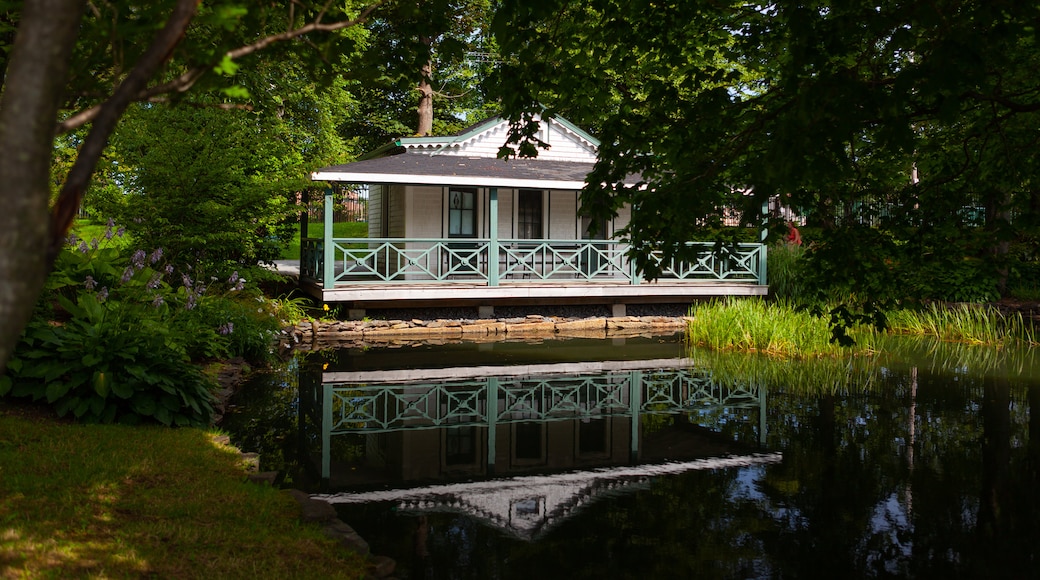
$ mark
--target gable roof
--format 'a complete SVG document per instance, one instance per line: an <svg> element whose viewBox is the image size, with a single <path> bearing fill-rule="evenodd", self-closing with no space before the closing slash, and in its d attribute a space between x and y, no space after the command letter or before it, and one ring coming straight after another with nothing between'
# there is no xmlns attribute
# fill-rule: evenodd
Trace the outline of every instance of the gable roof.
<svg viewBox="0 0 1040 580"><path fill-rule="evenodd" d="M368 154L358 161L324 168L311 174L311 180L369 184L389 184L479 186L489 187L578 190L584 188L586 176L592 171L599 142L589 134L562 118L541 119L541 138L550 144L550 149L539 153L537 158L497 159L498 149L505 144L509 123L501 118L488 119L451 136L400 138Z"/></svg>

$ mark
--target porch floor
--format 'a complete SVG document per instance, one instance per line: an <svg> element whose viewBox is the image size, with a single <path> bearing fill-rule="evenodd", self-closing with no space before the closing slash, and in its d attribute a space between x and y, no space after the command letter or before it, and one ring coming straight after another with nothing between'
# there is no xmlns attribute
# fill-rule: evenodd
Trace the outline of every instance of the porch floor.
<svg viewBox="0 0 1040 580"><path fill-rule="evenodd" d="M300 282L300 287L313 297L326 303L342 303L356 308L365 307L372 308L483 305L584 304L667 303L684 303L712 297L735 296L766 296L769 286L743 282L660 280L656 282L636 285L618 282L562 281L510 281L494 287L481 283L469 283L462 281L395 284L358 284L340 285L332 289L323 289L318 282L304 278Z"/></svg>

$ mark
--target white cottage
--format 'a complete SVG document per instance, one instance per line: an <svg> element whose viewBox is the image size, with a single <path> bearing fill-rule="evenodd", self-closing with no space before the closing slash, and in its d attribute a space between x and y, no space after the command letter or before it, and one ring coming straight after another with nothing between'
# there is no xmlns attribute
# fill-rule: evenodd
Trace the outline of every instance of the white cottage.
<svg viewBox="0 0 1040 580"><path fill-rule="evenodd" d="M651 285L641 280L627 256L628 247L614 235L629 222L630 210L626 205L612 221L599 225L596 235L589 235L590 218L582 215L579 195L596 159L598 140L566 120L556 117L540 121L539 138L550 146L533 159L499 159L497 155L509 132L506 119L489 119L453 136L400 138L355 162L329 167L311 174L314 181L366 184L369 188L369 238L304 240L301 269L304 280L311 280L325 302L349 302L356 308L435 302L484 306L486 311L495 304L544 302L548 300L612 303L615 315L624 312L624 303L654 301L688 302L699 296L731 294L764 295L764 248L754 243L721 257L706 245L702 258L693 263L665 264L663 277Z"/></svg>

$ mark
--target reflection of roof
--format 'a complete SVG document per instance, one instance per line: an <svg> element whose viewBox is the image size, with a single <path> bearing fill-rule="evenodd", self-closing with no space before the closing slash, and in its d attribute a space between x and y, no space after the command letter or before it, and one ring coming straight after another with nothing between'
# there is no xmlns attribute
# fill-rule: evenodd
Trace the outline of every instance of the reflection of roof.
<svg viewBox="0 0 1040 580"><path fill-rule="evenodd" d="M563 189L581 189L584 185L586 177L593 168L592 163L586 163L523 158L504 159L447 155L431 155L419 152L401 150L401 152L387 156L328 167L312 174L312 179L316 181L333 181L353 183L391 183L499 187L521 187Z"/></svg>
<svg viewBox="0 0 1040 580"><path fill-rule="evenodd" d="M736 468L781 462L783 454L776 452L734 456L713 457L681 462L584 470L550 475L523 476L483 481L438 485L418 488L387 490L359 493L317 494L311 497L331 503L353 504L396 501L398 510L420 512L456 512L468 515L521 539L532 540L546 533L556 525L580 511L583 507L603 498L642 488L654 477L681 473L696 470Z"/></svg>

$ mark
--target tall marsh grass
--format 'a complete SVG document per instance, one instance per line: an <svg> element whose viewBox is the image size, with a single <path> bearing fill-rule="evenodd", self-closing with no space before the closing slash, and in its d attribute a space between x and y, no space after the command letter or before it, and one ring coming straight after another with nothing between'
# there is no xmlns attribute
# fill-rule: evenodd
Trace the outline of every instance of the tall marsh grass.
<svg viewBox="0 0 1040 580"><path fill-rule="evenodd" d="M1036 331L1031 324L1027 323L1019 313L1006 314L991 306L972 304L941 305L933 303L921 310L898 310L888 314L889 327L893 333L932 336L944 341L958 342L983 345L1003 345L1015 343L1037 344L1038 339Z"/></svg>
<svg viewBox="0 0 1040 580"><path fill-rule="evenodd" d="M775 300L800 300L809 294L809 290L804 273L804 262L802 258L805 252L802 246L781 243L770 247L767 254L767 269L770 297Z"/></svg>
<svg viewBox="0 0 1040 580"><path fill-rule="evenodd" d="M779 357L809 357L842 356L850 354L872 354L877 336L871 329L857 327L848 331L857 343L852 347L843 347L831 342L832 335L827 319L796 308L784 300L767 303L758 299L729 298L696 305L689 311L692 319L687 328L686 337L689 344L724 351L757 352Z"/></svg>

